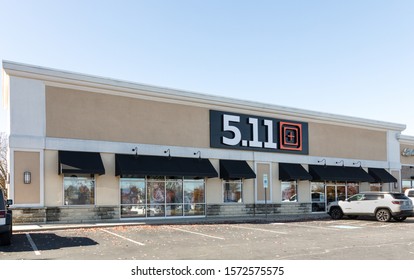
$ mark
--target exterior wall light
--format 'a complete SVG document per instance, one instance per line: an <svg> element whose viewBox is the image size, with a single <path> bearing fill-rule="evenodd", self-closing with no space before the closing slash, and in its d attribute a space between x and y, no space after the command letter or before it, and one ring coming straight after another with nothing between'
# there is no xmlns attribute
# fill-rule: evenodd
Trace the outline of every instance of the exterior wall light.
<svg viewBox="0 0 414 280"><path fill-rule="evenodd" d="M359 168L362 168L362 165L361 161L356 161L358 162L354 162L353 165L357 165L359 162Z"/></svg>
<svg viewBox="0 0 414 280"><path fill-rule="evenodd" d="M23 174L24 184L30 184L31 182L31 172L29 171L25 171Z"/></svg>
<svg viewBox="0 0 414 280"><path fill-rule="evenodd" d="M168 160L172 159L171 158L171 156L170 149L168 149L164 151L164 153L168 153Z"/></svg>
<svg viewBox="0 0 414 280"><path fill-rule="evenodd" d="M195 155L199 154L199 158L197 159L201 160L201 152L199 151L197 152L195 152L194 155Z"/></svg>
<svg viewBox="0 0 414 280"><path fill-rule="evenodd" d="M323 160L318 160L318 163L324 162L324 167L326 167L326 159L321 159Z"/></svg>
<svg viewBox="0 0 414 280"><path fill-rule="evenodd" d="M138 147L136 147L132 149L133 153L134 151L135 153L134 157L137 158L138 158Z"/></svg>
<svg viewBox="0 0 414 280"><path fill-rule="evenodd" d="M338 164L342 162L342 167L344 167L344 161L342 160L338 161L335 163Z"/></svg>

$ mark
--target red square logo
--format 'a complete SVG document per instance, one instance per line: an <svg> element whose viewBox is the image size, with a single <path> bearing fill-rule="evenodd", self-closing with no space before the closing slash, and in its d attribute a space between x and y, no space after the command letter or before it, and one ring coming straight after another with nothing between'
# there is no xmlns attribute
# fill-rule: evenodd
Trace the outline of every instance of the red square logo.
<svg viewBox="0 0 414 280"><path fill-rule="evenodd" d="M283 150L302 151L302 124L287 122L280 122L279 125L280 130L279 131L279 137L280 149Z"/></svg>

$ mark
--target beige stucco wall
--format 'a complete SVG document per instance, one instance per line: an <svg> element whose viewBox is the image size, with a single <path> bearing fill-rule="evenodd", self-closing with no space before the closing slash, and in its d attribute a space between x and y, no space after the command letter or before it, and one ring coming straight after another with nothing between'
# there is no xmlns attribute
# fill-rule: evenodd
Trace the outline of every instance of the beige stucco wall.
<svg viewBox="0 0 414 280"><path fill-rule="evenodd" d="M45 178L44 176L45 184L45 206L53 207L54 206L63 206L63 177L58 174L58 152L54 151L46 150L44 153L44 162Z"/></svg>
<svg viewBox="0 0 414 280"><path fill-rule="evenodd" d="M281 201L282 194L281 193L281 182L279 179L279 165L278 163L274 163L271 165L272 171L271 178L272 180L270 185L269 183L269 188L271 188L272 192L271 190L272 199L271 201L276 203Z"/></svg>
<svg viewBox="0 0 414 280"><path fill-rule="evenodd" d="M52 87L46 87L46 135L50 137L69 138L123 142L132 142L150 144L196 147L209 147L209 114L208 109L131 98Z"/></svg>
<svg viewBox="0 0 414 280"><path fill-rule="evenodd" d="M243 181L243 203L250 204L250 203L254 203L254 181L256 180L252 179L246 179L244 180Z"/></svg>
<svg viewBox="0 0 414 280"><path fill-rule="evenodd" d="M271 164L269 163L257 163L256 166L256 191L257 195L256 200L259 201L263 201L264 203L265 197L265 190L263 184L263 180L264 174L267 174L268 178L268 187L266 190L266 197L268 201L271 201L272 199L270 192L270 191L272 187Z"/></svg>
<svg viewBox="0 0 414 280"><path fill-rule="evenodd" d="M298 189L297 187L298 195L298 202L310 202L311 200L311 194L310 181L298 181Z"/></svg>
<svg viewBox="0 0 414 280"><path fill-rule="evenodd" d="M309 123L309 154L312 156L350 158L368 160L387 160L387 132L349 127L337 125L325 124Z"/></svg>
<svg viewBox="0 0 414 280"><path fill-rule="evenodd" d="M168 103L118 96L53 87L47 86L46 91L46 133L47 137L68 138L122 142L131 142L147 144L180 146L185 147L201 147L208 148L210 144L209 127L209 109L199 107ZM314 156L348 158L370 160L387 160L387 139L385 131L373 130L337 125L309 122L309 155ZM252 115L264 115L260 113L251 112ZM282 117L275 112L275 116Z"/></svg>
<svg viewBox="0 0 414 280"><path fill-rule="evenodd" d="M40 184L40 153L38 152L14 151L14 204L39 204L41 201L40 197L41 193ZM31 184L24 184L23 177L23 173L27 171L31 172Z"/></svg>
<svg viewBox="0 0 414 280"><path fill-rule="evenodd" d="M222 182L222 180L218 178L210 178L206 180L206 201L207 203L216 204L223 203ZM215 169L215 170L219 170L219 160L217 159L215 160L210 160L211 163Z"/></svg>
<svg viewBox="0 0 414 280"><path fill-rule="evenodd" d="M96 176L96 205L100 206L104 206L109 205L107 206L119 205L120 201L120 196L119 177L115 177L115 154L101 153L101 157L105 168L105 175Z"/></svg>

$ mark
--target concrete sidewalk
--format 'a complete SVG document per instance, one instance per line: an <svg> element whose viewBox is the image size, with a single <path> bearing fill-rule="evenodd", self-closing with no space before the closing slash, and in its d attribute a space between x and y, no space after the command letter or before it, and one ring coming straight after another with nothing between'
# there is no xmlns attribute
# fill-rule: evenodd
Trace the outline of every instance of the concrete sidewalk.
<svg viewBox="0 0 414 280"><path fill-rule="evenodd" d="M330 219L329 215L325 213L317 213L319 214L295 215L268 215L267 218L263 215L250 217L243 216L243 217L236 216L232 217L208 217L186 218L179 218L136 220L133 221L127 220L108 222L98 222L72 223L64 224L66 223L49 223L27 224L13 224L13 233L22 232L56 230L103 227L132 226L147 225L164 225L207 224L240 223L281 223Z"/></svg>

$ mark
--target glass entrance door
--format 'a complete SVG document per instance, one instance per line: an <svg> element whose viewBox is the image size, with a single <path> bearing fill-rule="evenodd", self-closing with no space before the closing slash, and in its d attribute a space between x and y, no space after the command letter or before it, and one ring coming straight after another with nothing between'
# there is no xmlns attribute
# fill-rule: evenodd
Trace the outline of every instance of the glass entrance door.
<svg viewBox="0 0 414 280"><path fill-rule="evenodd" d="M312 182L311 186L312 204L312 212L322 212L326 211L328 203L336 201L345 200L349 197L359 192L359 185L356 183L334 182L330 182L320 183Z"/></svg>
<svg viewBox="0 0 414 280"><path fill-rule="evenodd" d="M327 205L332 202L336 201L336 186L334 185L327 185L326 188L326 201Z"/></svg>
<svg viewBox="0 0 414 280"><path fill-rule="evenodd" d="M344 200L347 198L346 189L345 185L339 183L335 184L331 184L326 186L326 188L327 206L330 202L341 201L339 200Z"/></svg>

